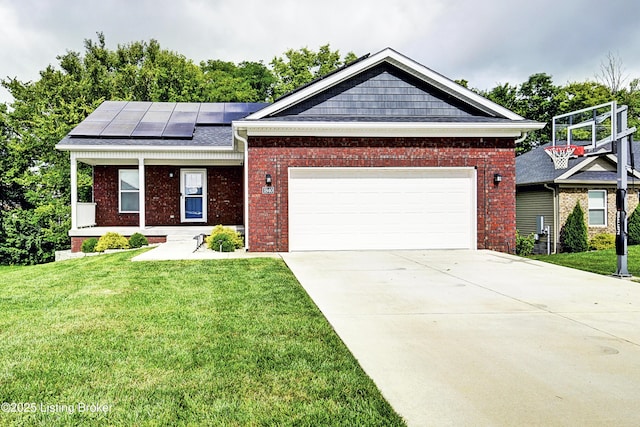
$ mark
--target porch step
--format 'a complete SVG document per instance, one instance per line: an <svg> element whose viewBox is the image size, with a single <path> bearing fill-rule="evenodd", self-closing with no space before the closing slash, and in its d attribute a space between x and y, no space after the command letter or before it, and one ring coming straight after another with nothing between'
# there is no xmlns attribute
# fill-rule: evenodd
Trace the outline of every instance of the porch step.
<svg viewBox="0 0 640 427"><path fill-rule="evenodd" d="M197 233L193 234L179 234L167 235L166 237L166 241L169 242L190 242L195 240L195 237L200 233Z"/></svg>

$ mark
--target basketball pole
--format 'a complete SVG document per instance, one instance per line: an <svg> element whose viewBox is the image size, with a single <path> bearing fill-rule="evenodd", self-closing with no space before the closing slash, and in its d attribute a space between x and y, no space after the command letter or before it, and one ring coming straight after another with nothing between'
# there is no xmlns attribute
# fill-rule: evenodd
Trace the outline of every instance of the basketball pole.
<svg viewBox="0 0 640 427"><path fill-rule="evenodd" d="M614 276L619 277L630 277L628 270L627 260L628 246L627 211L627 195L628 175L627 168L629 156L628 152L629 148L628 140L629 136L635 129L628 129L627 116L627 107L623 105L619 112L615 101L613 102L612 121L613 134L612 136L615 141L615 152L617 159L617 180L616 203L616 241L617 269Z"/></svg>

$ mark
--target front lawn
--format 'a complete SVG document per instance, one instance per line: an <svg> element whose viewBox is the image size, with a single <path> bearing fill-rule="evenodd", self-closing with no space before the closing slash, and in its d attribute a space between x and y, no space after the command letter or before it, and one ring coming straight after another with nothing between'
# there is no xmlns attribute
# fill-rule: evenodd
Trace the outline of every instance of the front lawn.
<svg viewBox="0 0 640 427"><path fill-rule="evenodd" d="M259 425L403 425L402 421L377 390L281 260L269 259L151 262L129 262L136 251L37 266L3 269L0 278L0 425L228 425L232 426Z"/></svg>
<svg viewBox="0 0 640 427"><path fill-rule="evenodd" d="M535 255L530 258L564 266L605 275L611 275L616 272L617 262L617 256L615 250L608 250L592 251L577 253L563 253L551 255ZM629 273L636 277L640 277L640 245L628 246L627 262Z"/></svg>

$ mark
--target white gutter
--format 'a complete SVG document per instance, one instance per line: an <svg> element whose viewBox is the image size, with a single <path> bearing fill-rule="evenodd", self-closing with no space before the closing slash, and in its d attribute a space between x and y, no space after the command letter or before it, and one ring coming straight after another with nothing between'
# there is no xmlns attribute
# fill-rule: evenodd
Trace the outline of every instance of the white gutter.
<svg viewBox="0 0 640 427"><path fill-rule="evenodd" d="M421 123L409 122L327 122L312 121L306 122L294 121L242 121L235 123L240 127L247 130L247 136L349 136L372 137L380 136L415 137L445 136L458 137L521 137L524 132L541 129L546 123L534 122L523 123L518 121L493 123L479 122L468 123L454 122L425 122Z"/></svg>
<svg viewBox="0 0 640 427"><path fill-rule="evenodd" d="M88 144L84 145L76 144L56 144L55 149L62 151L93 151L110 152L114 151L129 152L136 152L140 151L147 152L174 152L178 151L182 152L186 151L195 152L227 152L233 150L233 146L225 147L213 147L209 145L205 146L190 146L170 145L166 146L148 145L128 145L124 144L112 145L94 145Z"/></svg>
<svg viewBox="0 0 640 427"><path fill-rule="evenodd" d="M238 128L234 126L234 137L239 140L243 143L244 159L244 163L243 167L244 173L244 235L245 251L249 251L249 243L248 245L249 237L249 205L248 182L248 139L239 135Z"/></svg>

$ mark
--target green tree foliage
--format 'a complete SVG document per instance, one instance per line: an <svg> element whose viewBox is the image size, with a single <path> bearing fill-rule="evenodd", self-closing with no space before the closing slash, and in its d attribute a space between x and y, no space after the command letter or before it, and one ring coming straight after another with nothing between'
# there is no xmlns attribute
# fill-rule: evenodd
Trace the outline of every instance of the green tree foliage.
<svg viewBox="0 0 640 427"><path fill-rule="evenodd" d="M559 87L553 84L552 77L544 73L539 73L530 76L528 80L519 86L514 86L508 83L499 85L487 92L479 92L480 94L526 118L526 119L549 123L553 116L559 114L559 101L558 97ZM551 137L551 127L547 126L544 128L530 133L517 149L519 154L530 150L539 144L549 141Z"/></svg>
<svg viewBox="0 0 640 427"><path fill-rule="evenodd" d="M339 51L331 51L329 44L319 47L318 52L314 52L306 47L298 50L290 49L284 53L284 57L276 57L270 62L276 81L273 88L272 98L276 99L319 77L323 76L342 66L354 61L358 58L353 52L349 52L345 57L341 59Z"/></svg>
<svg viewBox="0 0 640 427"><path fill-rule="evenodd" d="M485 93L479 93L494 102L508 109L518 113L520 112L520 108L518 104L518 87L507 83L503 84L500 84L489 91Z"/></svg>
<svg viewBox="0 0 640 427"><path fill-rule="evenodd" d="M264 102L270 97L275 78L269 69L260 62L242 62L237 65L231 62L216 60L201 61L200 67L204 74L205 88L204 97L211 102L230 102L240 100L244 102Z"/></svg>
<svg viewBox="0 0 640 427"><path fill-rule="evenodd" d="M636 245L640 244L640 204L633 212L628 219L627 229L628 231L628 245Z"/></svg>
<svg viewBox="0 0 640 427"><path fill-rule="evenodd" d="M562 114L598 105L616 100L621 105L627 105L629 109L629 126L640 128L640 79L632 80L628 87L624 88L613 95L608 87L595 81L573 82L563 86L554 85L550 76L543 73L531 75L528 80L520 85L500 84L488 91L476 91L481 95L496 103L505 107L528 119L548 123L544 129L530 133L527 138L517 149L518 155L526 152L537 146L551 141L551 123L553 116ZM640 138L640 129L634 136Z"/></svg>
<svg viewBox="0 0 640 427"><path fill-rule="evenodd" d="M248 102L266 100L270 95L274 79L269 69L260 62L244 62L238 65L212 60L198 66L183 56L161 48L157 41L135 42L120 46L114 50L107 48L104 35L99 33L96 40L85 40L83 53L69 51L58 57L58 67L50 66L40 72L39 80L24 83L16 78L2 81L2 85L13 95L14 101L10 106L0 104L0 205L2 209L0 233L0 264L33 264L53 260L55 250L65 249L71 246L67 233L70 226L70 169L68 153L55 150L55 145L75 126L105 100L190 101L212 102L225 101ZM81 201L91 200L91 167L79 164L79 196Z"/></svg>
<svg viewBox="0 0 640 427"><path fill-rule="evenodd" d="M584 213L578 201L576 205L566 221L560 232L560 240L563 252L575 253L576 252L583 252L588 250L588 235L584 217Z"/></svg>
<svg viewBox="0 0 640 427"><path fill-rule="evenodd" d="M559 89L557 96L559 103L558 111L562 114L598 105L612 101L613 97L605 86L599 83L591 81L577 82L571 83Z"/></svg>

